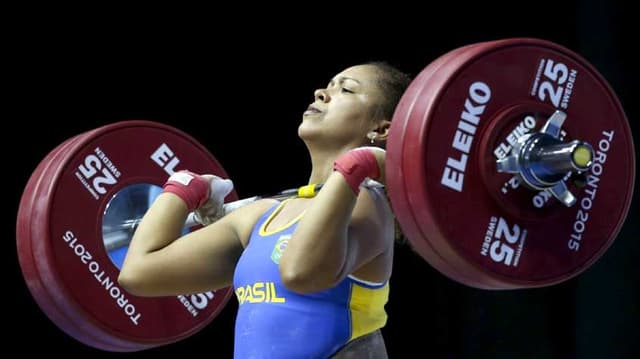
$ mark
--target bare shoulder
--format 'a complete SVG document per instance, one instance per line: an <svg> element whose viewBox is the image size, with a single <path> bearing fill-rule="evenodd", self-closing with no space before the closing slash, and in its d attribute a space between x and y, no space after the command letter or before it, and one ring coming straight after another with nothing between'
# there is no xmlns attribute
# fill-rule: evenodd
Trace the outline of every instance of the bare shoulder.
<svg viewBox="0 0 640 359"><path fill-rule="evenodd" d="M352 275L360 279L377 283L382 283L389 279L392 269L395 232L394 216L387 197L382 188L371 188L361 191L352 215L350 226L350 240L357 253L357 258Z"/></svg>
<svg viewBox="0 0 640 359"><path fill-rule="evenodd" d="M395 218L387 196L383 188L369 188L361 191L352 214L351 225L353 232L358 234L364 238L368 244L377 243L376 247L380 248L385 252L392 249L395 236Z"/></svg>
<svg viewBox="0 0 640 359"><path fill-rule="evenodd" d="M239 208L228 214L220 220L228 223L232 226L242 244L244 248L247 244L252 231L259 218L268 210L278 203L278 201L273 199L261 199Z"/></svg>
<svg viewBox="0 0 640 359"><path fill-rule="evenodd" d="M373 220L380 223L378 224L385 226L390 224L393 225L394 216L387 196L382 188L374 187L361 191L361 195L358 198L354 212L354 220L364 220L368 218L367 222Z"/></svg>

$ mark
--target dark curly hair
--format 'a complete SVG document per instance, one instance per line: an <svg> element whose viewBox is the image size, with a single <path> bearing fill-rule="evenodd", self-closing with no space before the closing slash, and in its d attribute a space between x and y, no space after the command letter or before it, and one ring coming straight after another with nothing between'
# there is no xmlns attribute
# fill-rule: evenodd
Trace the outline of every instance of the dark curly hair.
<svg viewBox="0 0 640 359"><path fill-rule="evenodd" d="M380 74L378 84L385 95L385 101L377 110L376 117L385 119L391 121L396 107L404 93L412 81L412 77L408 74L404 72L384 61L372 61L364 64L375 66ZM397 219L394 219L395 225L395 238L398 243L406 243L407 237L403 234ZM385 193L390 200L387 192L385 186Z"/></svg>
<svg viewBox="0 0 640 359"><path fill-rule="evenodd" d="M410 84L412 80L411 76L386 62L382 61L373 61L365 63L367 65L375 66L381 75L377 83L385 94L385 102L378 111L385 119L390 120L392 119L395 109L402 96Z"/></svg>

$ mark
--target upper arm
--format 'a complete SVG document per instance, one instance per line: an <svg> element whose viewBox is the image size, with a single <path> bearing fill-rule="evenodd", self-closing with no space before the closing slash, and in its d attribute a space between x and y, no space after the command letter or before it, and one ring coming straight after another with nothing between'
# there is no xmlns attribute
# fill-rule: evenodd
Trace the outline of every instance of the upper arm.
<svg viewBox="0 0 640 359"><path fill-rule="evenodd" d="M139 259L136 264L136 284L131 286L138 292L148 296L176 295L201 292L223 288L231 285L236 264L247 242L253 226L259 217L270 205L260 201L238 209L215 222L207 226L191 232L179 238L166 247L152 252L145 255L144 259Z"/></svg>
<svg viewBox="0 0 640 359"><path fill-rule="evenodd" d="M393 214L386 198L382 191L377 189L371 189L366 191L362 191L358 199L354 208L348 229L348 245L347 256L341 277L342 278L357 271L378 257L389 252L393 248L394 234L394 227ZM374 267L373 272L377 271Z"/></svg>

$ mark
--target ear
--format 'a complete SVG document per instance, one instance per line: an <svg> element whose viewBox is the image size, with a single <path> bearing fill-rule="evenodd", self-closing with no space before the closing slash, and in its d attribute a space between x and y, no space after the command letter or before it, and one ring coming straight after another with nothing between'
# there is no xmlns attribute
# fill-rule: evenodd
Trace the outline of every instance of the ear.
<svg viewBox="0 0 640 359"><path fill-rule="evenodd" d="M380 120L376 122L376 127L371 131L375 132L376 136L376 140L383 141L384 143L388 139L390 127L391 125L391 121L385 120Z"/></svg>

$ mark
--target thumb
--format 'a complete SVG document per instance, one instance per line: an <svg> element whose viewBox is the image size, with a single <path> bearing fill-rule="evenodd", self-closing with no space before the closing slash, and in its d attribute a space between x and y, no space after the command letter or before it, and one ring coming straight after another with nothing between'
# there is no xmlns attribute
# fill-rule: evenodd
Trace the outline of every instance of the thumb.
<svg viewBox="0 0 640 359"><path fill-rule="evenodd" d="M218 177L214 177L210 183L210 197L218 202L223 203L224 199L233 189L233 182L229 179L225 179Z"/></svg>

